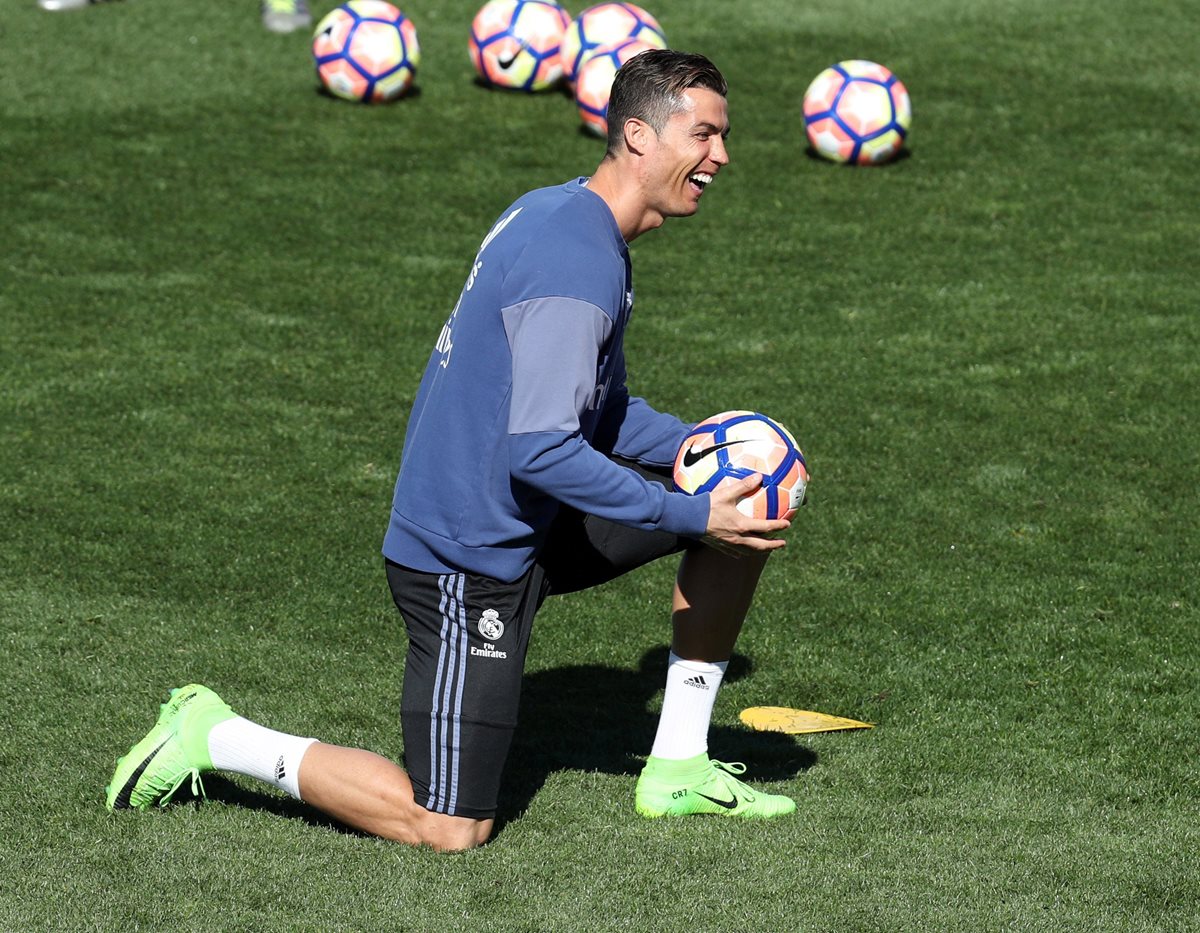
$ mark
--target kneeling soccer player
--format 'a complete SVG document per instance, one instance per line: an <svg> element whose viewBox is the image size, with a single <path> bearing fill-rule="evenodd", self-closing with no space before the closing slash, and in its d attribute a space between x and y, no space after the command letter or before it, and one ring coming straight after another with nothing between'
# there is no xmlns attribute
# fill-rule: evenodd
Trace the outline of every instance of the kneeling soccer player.
<svg viewBox="0 0 1200 933"><path fill-rule="evenodd" d="M546 597L591 587L667 554L683 552L673 598L673 639L661 719L635 794L636 812L649 817L700 813L763 819L795 811L791 798L755 791L737 778L745 768L710 760L706 735L716 694L765 562L789 522L750 519L737 510L736 501L758 485L753 478L693 498L671 491L670 466L690 425L655 410L627 390L623 340L634 302L628 242L675 216L690 216L728 159L726 85L719 71L703 56L658 49L637 55L619 71L610 94L608 148L593 176L530 192L505 209L482 242L455 308L436 342L410 414L384 551L388 581L410 636L401 702L406 769L373 753L278 733L237 716L211 689L195 684L173 692L154 729L120 761L107 791L110 808L142 808L167 801L181 784L209 769L233 771L270 782L350 826L387 838L449 850L477 846L491 835L500 780L516 721L523 668L534 616Z"/></svg>

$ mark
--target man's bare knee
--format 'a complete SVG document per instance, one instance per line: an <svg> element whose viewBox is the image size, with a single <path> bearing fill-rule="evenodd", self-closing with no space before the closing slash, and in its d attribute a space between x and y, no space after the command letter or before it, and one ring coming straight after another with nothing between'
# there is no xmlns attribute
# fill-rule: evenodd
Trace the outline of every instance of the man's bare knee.
<svg viewBox="0 0 1200 933"><path fill-rule="evenodd" d="M483 844L490 836L494 820L490 819L483 820L426 812L417 828L421 844L428 845L436 850L448 852L468 850Z"/></svg>

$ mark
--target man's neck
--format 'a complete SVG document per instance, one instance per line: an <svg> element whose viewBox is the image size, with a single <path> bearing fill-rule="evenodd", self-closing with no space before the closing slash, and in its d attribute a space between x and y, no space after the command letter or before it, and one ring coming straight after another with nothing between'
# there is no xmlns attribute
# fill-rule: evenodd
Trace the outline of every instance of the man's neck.
<svg viewBox="0 0 1200 933"><path fill-rule="evenodd" d="M664 218L649 209L642 198L636 175L628 165L621 165L616 158L604 158L587 183L587 187L607 204L615 219L623 237L627 243L643 233L662 224Z"/></svg>

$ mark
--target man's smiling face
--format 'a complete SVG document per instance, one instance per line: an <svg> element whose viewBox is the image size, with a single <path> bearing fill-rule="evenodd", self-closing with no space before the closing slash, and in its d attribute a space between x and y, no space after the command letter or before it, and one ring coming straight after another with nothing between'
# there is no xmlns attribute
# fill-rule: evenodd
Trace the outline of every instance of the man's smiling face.
<svg viewBox="0 0 1200 933"><path fill-rule="evenodd" d="M721 168L730 161L724 142L729 130L726 99L721 95L705 88L691 88L680 95L685 107L672 115L661 132L657 134L655 149L646 172L651 205L662 217L687 216L696 212L702 194Z"/></svg>

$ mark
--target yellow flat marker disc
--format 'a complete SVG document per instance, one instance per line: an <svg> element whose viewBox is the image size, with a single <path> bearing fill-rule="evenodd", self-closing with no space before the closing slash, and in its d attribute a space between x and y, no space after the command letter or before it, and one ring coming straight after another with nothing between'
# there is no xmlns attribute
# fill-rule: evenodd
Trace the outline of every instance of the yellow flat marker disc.
<svg viewBox="0 0 1200 933"><path fill-rule="evenodd" d="M752 707L743 710L740 715L741 721L753 729L791 734L801 734L844 730L873 728L873 724L817 712L783 707Z"/></svg>

